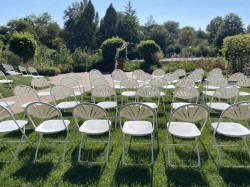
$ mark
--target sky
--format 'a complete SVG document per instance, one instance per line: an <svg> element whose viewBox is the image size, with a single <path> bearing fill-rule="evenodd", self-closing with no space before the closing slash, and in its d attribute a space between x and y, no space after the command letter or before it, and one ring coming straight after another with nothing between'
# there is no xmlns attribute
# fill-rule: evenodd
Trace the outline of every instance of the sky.
<svg viewBox="0 0 250 187"><path fill-rule="evenodd" d="M179 22L180 28L187 26L194 27L196 30L201 29L205 31L206 27L212 19L213 19L217 16L225 17L229 13L236 13L241 19L245 28L250 24L250 0L131 0L133 6L136 10L140 25L144 25L151 14L154 20L159 24L162 24L167 21L174 21ZM28 15L34 14L38 16L47 11L51 16L53 21L57 22L63 29L64 19L63 21L64 12L75 0L7 0L2 2L1 1L0 12L0 26L5 26L12 19L22 18ZM129 0L92 0L95 10L99 13L99 17L103 18L108 7L112 3L116 11L124 11L127 4Z"/></svg>

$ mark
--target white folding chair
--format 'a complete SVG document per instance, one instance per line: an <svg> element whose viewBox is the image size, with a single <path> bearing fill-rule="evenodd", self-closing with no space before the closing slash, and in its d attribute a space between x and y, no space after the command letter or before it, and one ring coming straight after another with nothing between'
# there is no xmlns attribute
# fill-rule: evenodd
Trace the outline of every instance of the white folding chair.
<svg viewBox="0 0 250 187"><path fill-rule="evenodd" d="M156 78L159 77L163 78L165 74L165 71L162 69L155 69L152 73L152 78Z"/></svg>
<svg viewBox="0 0 250 187"><path fill-rule="evenodd" d="M7 147L7 144L5 143L18 143L17 149L16 149L13 160L16 160L20 147L24 139L28 142L31 147L32 147L32 144L28 137L26 136L25 131L25 127L28 123L28 121L26 120L21 120L15 119L13 115L13 111L10 111L8 108L1 105L0 106L0 118L2 119L0 123L0 134L1 136L2 134L4 139L0 139L0 143ZM11 140L7 140L5 135L16 131L20 131L22 135L19 141Z"/></svg>
<svg viewBox="0 0 250 187"><path fill-rule="evenodd" d="M228 82L231 84L234 84L244 78L245 76L242 72L238 72L233 74L228 78Z"/></svg>
<svg viewBox="0 0 250 187"><path fill-rule="evenodd" d="M107 143L106 160L106 162L108 162L109 150L111 139L111 122L109 119L108 114L105 109L95 104L91 103L81 103L74 107L73 111L73 115L77 126L78 126L80 134L81 134L81 139L78 157L78 161L84 162L88 162L88 160L84 161L81 160L81 153L82 145L83 143L85 147L87 142L92 142ZM87 137L90 136L94 136L104 134L108 132L108 139L107 141L103 140L92 140L94 139L88 140ZM84 120L80 126L79 124L79 120Z"/></svg>
<svg viewBox="0 0 250 187"><path fill-rule="evenodd" d="M80 74L74 73L68 73L67 75L66 73L66 78L74 79L74 80L78 82L78 85L72 87L72 89L80 89L83 93L84 91L84 85L82 80L80 76L78 75Z"/></svg>
<svg viewBox="0 0 250 187"><path fill-rule="evenodd" d="M239 146L231 143L227 144L218 144L218 139L220 138L216 138L217 135L221 135L232 138L240 138L242 139L242 143L239 150L241 150L244 144L245 146L249 157L250 159L250 152L249 148L247 144L246 138L250 135L250 131L249 127L248 122L250 118L250 101L245 101L247 102L241 102L231 105L222 112L218 121L216 122L211 123L211 126L213 130L213 138L210 144L210 146L215 146L219 161L220 166L223 166L221 155L219 149L219 147L224 146L230 146L234 147ZM222 142L225 143L225 141Z"/></svg>
<svg viewBox="0 0 250 187"><path fill-rule="evenodd" d="M186 87L193 87L198 88L196 85L194 80L189 78L183 78L181 79L177 82L175 86L177 87L175 88Z"/></svg>
<svg viewBox="0 0 250 187"><path fill-rule="evenodd" d="M0 69L0 75L1 79L0 80L0 84L3 90L5 90L4 86L2 85L8 85L8 89L12 88L12 86L13 80L8 79L2 71Z"/></svg>
<svg viewBox="0 0 250 187"><path fill-rule="evenodd" d="M111 75L112 76L113 86L115 89L119 89L120 90L125 88L123 86L122 88L120 84L122 80L128 78L124 71L120 70L121 69L117 69L113 71Z"/></svg>
<svg viewBox="0 0 250 187"><path fill-rule="evenodd" d="M171 166L171 161L170 146L185 146L189 145L190 147L190 144L184 144L170 143L169 141L169 137L170 133L173 137L175 137L183 139L195 139L195 147L197 152L198 162L198 167L200 167L200 155L198 145L198 140L200 136L208 118L209 114L208 110L203 105L197 104L187 104L189 105L184 105L178 108L171 113L169 122L167 124L167 132L166 136L168 153L168 165ZM198 122L202 123L201 127L199 130Z"/></svg>
<svg viewBox="0 0 250 187"><path fill-rule="evenodd" d="M19 64L18 68L23 77L32 77L32 75L28 74L28 73L25 67L20 65Z"/></svg>
<svg viewBox="0 0 250 187"><path fill-rule="evenodd" d="M127 99L127 103L128 101L128 100L130 97L134 97L132 98L136 99L136 91L139 86L139 85L138 81L132 78L126 78L128 79L123 79L120 84L121 84L121 87L125 87L125 91L122 91L121 89L121 103L123 106L123 98L126 97Z"/></svg>
<svg viewBox="0 0 250 187"><path fill-rule="evenodd" d="M184 78L186 75L186 71L183 69L178 69L174 71L174 75L175 74L180 78Z"/></svg>
<svg viewBox="0 0 250 187"><path fill-rule="evenodd" d="M106 86L110 86L109 82L102 78L95 78L97 79L93 79L90 83L91 87L91 89L97 87L95 86L100 86L105 85Z"/></svg>
<svg viewBox="0 0 250 187"><path fill-rule="evenodd" d="M149 106L142 103L132 103L125 105L119 110L119 114L118 117L120 121L120 126L122 133L122 163L125 163L125 144L150 144L151 146L151 164L153 164L154 160L154 133L156 117L155 110L150 107ZM150 143L136 142L126 141L125 139L125 135L132 136L145 136L150 135L151 139ZM123 118L125 122L121 122Z"/></svg>
<svg viewBox="0 0 250 187"><path fill-rule="evenodd" d="M42 78L32 78L31 82L31 86L35 89L35 88L39 88L39 89L47 87L47 88L51 89L51 85L45 78L41 77ZM50 91L38 91L37 93L40 98L41 100L43 96L44 97L50 96Z"/></svg>
<svg viewBox="0 0 250 187"><path fill-rule="evenodd" d="M97 105L107 110L114 109L115 109L115 127L116 129L117 120L117 116L118 110L116 93L115 89L109 86L104 86L104 85L102 86L98 86L92 89L91 92L91 93L93 100L94 103L97 103Z"/></svg>
<svg viewBox="0 0 250 187"><path fill-rule="evenodd" d="M238 81L237 81L235 85L240 88L249 88L250 86L250 78L246 77L243 78ZM239 94L240 100L242 97L246 97L250 96L250 93L245 91L240 91ZM244 98L245 101L249 100L247 99L249 98Z"/></svg>
<svg viewBox="0 0 250 187"><path fill-rule="evenodd" d="M67 144L70 138L70 140L72 140L68 128L70 124L70 120L64 120L62 115L59 109L52 105L48 103L44 102L33 102L29 104L28 104L26 108L26 113L28 117L35 129L35 133L36 131L39 135L39 138L36 150L35 155L34 161L36 161L41 141L44 143L47 148L48 146L45 142L44 135L52 134L56 134L61 132L64 131L67 133L65 141L61 141L59 142L64 142L64 148L62 156L62 161L64 161L64 159L66 151ZM39 120L34 120L37 119Z"/></svg>
<svg viewBox="0 0 250 187"><path fill-rule="evenodd" d="M38 78L45 77L40 75L39 74L35 68L31 66L30 67L29 65L28 70L30 74L30 76L31 74L33 78Z"/></svg>

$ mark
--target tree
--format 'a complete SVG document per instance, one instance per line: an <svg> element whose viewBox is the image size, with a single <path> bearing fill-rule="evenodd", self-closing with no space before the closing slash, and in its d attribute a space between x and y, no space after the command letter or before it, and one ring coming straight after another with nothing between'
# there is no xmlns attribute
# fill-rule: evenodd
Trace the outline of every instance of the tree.
<svg viewBox="0 0 250 187"><path fill-rule="evenodd" d="M189 26L185 27L184 27L180 30L178 38L180 44L184 46L192 46L194 41L195 41L196 37L195 35L195 31L193 27L187 27Z"/></svg>
<svg viewBox="0 0 250 187"><path fill-rule="evenodd" d="M246 33L250 33L250 25L248 25L246 29Z"/></svg>
<svg viewBox="0 0 250 187"><path fill-rule="evenodd" d="M98 13L96 13L93 5L91 1L92 0L84 0L79 2L75 2L64 11L64 16L65 24L64 22L65 37L67 45L71 50L73 50L78 47L83 48L94 48L95 46L94 42L95 40L95 36L99 19Z"/></svg>
<svg viewBox="0 0 250 187"><path fill-rule="evenodd" d="M168 21L163 24L164 26L168 31L168 32L174 36L177 36L179 32L179 23L174 21Z"/></svg>
<svg viewBox="0 0 250 187"><path fill-rule="evenodd" d="M7 24L8 32L9 30L10 34L13 34L15 32L23 32L27 31L29 32L33 32L32 29L32 25L27 20L23 19L12 19L14 20L10 20Z"/></svg>
<svg viewBox="0 0 250 187"><path fill-rule="evenodd" d="M219 31L219 29L221 26L223 22L223 18L219 16L215 17L213 20L212 19L208 25L207 24L206 30L208 33L209 42L212 44L215 44L216 43L216 39Z"/></svg>
<svg viewBox="0 0 250 187"><path fill-rule="evenodd" d="M119 17L121 18L118 23L118 36L126 41L133 43L137 43L138 42L140 37L139 34L139 24L138 19L136 15L136 11L137 10L133 9L131 1L129 1L127 5L126 7L125 5L125 12Z"/></svg>
<svg viewBox="0 0 250 187"><path fill-rule="evenodd" d="M32 34L28 32L21 33L15 32L11 37L9 40L9 47L10 51L11 51L23 58L23 61L26 62L30 59L34 57L36 53L37 49L37 44Z"/></svg>

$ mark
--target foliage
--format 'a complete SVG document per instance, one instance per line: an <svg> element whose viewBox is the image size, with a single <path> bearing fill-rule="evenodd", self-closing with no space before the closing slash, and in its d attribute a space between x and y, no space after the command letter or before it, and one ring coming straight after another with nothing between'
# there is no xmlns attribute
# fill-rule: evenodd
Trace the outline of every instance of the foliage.
<svg viewBox="0 0 250 187"><path fill-rule="evenodd" d="M142 41L137 45L138 51L140 55L144 60L145 63L142 66L147 69L148 68L152 65L156 65L159 66L159 60L158 58L154 58L154 56L156 53L160 53L161 51L160 47L152 40L146 40Z"/></svg>
<svg viewBox="0 0 250 187"><path fill-rule="evenodd" d="M113 38L108 39L103 42L101 47L102 51L103 62L106 70L113 70L115 62L116 55L117 49L118 48L119 48L126 42L122 39L117 37L113 37ZM119 57L117 58L124 59L125 61L126 57L127 52L125 48L124 50L123 50L119 52Z"/></svg>
<svg viewBox="0 0 250 187"><path fill-rule="evenodd" d="M10 64L15 67L17 67L20 63L23 60L20 57L11 51L9 50L3 50L2 52L1 59L0 57L1 62L8 64Z"/></svg>
<svg viewBox="0 0 250 187"><path fill-rule="evenodd" d="M101 53L98 52L94 53L89 53L79 48L77 48L73 54L74 68L73 66L74 72L91 71L89 70L94 69L93 67L97 64L103 63L102 62L102 57Z"/></svg>
<svg viewBox="0 0 250 187"><path fill-rule="evenodd" d="M50 67L44 66L46 67L41 67L37 68L37 70L39 73L39 74L47 76L55 76L60 74L61 72L59 68L55 67Z"/></svg>
<svg viewBox="0 0 250 187"><path fill-rule="evenodd" d="M99 21L99 17L97 13L96 13L93 5L91 1L89 0L85 0L83 1L77 2L73 2L72 6L69 6L64 12L64 19L65 21L64 26L65 34L65 38L67 45L68 48L72 51L74 51L74 49L79 47L84 49L85 48L93 48L94 46L94 39L97 28L97 25Z"/></svg>
<svg viewBox="0 0 250 187"><path fill-rule="evenodd" d="M18 55L22 58L23 58L23 61L26 62L30 59L34 57L36 53L37 49L37 44L33 36L33 35L28 32L21 33L15 32L11 37L9 41L9 49L13 52Z"/></svg>
<svg viewBox="0 0 250 187"><path fill-rule="evenodd" d="M185 27L181 29L180 28L178 39L180 44L184 46L192 46L194 43L196 37L195 36L194 28L190 27Z"/></svg>
<svg viewBox="0 0 250 187"><path fill-rule="evenodd" d="M226 37L223 42L223 46L222 50L223 54L228 61L230 62L230 68L234 69L232 70L242 71L243 67L250 64L250 34L246 34L244 35L238 35L234 36Z"/></svg>

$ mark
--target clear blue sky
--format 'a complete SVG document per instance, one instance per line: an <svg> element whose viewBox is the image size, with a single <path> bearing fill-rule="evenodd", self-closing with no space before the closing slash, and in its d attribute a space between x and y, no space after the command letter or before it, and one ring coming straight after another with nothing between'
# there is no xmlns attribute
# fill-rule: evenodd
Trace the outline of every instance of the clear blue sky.
<svg viewBox="0 0 250 187"><path fill-rule="evenodd" d="M217 16L224 16L229 13L236 13L241 18L245 28L250 24L250 0L132 0L132 6L136 9L140 24L143 25L146 23L148 17L152 15L154 19L159 25L167 21L176 21L180 23L180 27L191 26L195 28L204 30L211 20ZM22 18L33 13L37 15L47 12L51 15L53 20L63 27L63 17L65 9L75 1L73 0L7 0L1 2L0 11L0 25L6 25L9 20L17 18ZM107 8L111 2L117 11L125 11L124 7L128 2L128 0L91 0L101 19L105 14Z"/></svg>

